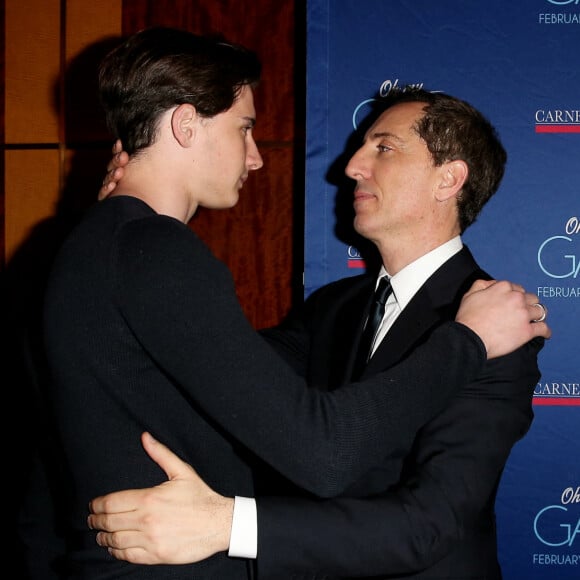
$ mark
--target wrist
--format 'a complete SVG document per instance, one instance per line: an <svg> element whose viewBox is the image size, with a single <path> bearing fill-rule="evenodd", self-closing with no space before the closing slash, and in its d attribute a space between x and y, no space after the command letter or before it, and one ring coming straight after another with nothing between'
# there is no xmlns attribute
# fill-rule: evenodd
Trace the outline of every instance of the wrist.
<svg viewBox="0 0 580 580"><path fill-rule="evenodd" d="M227 551L229 550L234 508L234 498L219 496L216 500L216 511L218 527L217 551Z"/></svg>

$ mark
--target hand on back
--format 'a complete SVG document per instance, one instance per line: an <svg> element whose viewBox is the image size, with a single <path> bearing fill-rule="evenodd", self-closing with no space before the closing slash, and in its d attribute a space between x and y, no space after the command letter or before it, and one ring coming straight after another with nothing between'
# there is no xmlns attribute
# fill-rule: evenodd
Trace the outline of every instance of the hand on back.
<svg viewBox="0 0 580 580"><path fill-rule="evenodd" d="M150 488L119 491L93 499L90 504L90 514L87 521L89 528L100 531L97 535L97 543L108 550L117 559L140 564L181 564L197 562L229 547L234 500L220 495L207 486L192 468L149 434L145 432L142 436L143 446L152 459L165 471L168 480L160 485Z"/></svg>

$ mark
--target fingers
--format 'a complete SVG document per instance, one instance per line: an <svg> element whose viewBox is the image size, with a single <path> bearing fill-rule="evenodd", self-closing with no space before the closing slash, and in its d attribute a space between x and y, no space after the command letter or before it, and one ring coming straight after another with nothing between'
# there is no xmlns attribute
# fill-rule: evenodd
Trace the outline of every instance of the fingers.
<svg viewBox="0 0 580 580"><path fill-rule="evenodd" d="M122 150L122 142L118 139L114 144L112 150L113 156L107 165L107 172L98 193L98 200L101 201L110 195L124 175L124 167L129 163L129 156L127 152Z"/></svg>
<svg viewBox="0 0 580 580"><path fill-rule="evenodd" d="M122 178L124 173L123 168L127 165L129 158L127 152L121 152L112 157L107 166L107 173L103 183L111 181L115 184Z"/></svg>
<svg viewBox="0 0 580 580"><path fill-rule="evenodd" d="M116 186L116 182L114 181L109 181L105 180L105 181L99 190L98 195L98 200L101 201L110 195L110 193L114 190Z"/></svg>
<svg viewBox="0 0 580 580"><path fill-rule="evenodd" d="M528 319L530 323L530 332L533 337L542 337L547 339L551 338L552 332L547 322L548 310L546 306L541 303L538 295L530 292L526 292L522 285L511 283L512 289L524 293L524 299L528 314Z"/></svg>
<svg viewBox="0 0 580 580"><path fill-rule="evenodd" d="M552 330L546 322L531 323L533 337L541 337L546 339L550 339L552 335Z"/></svg>
<svg viewBox="0 0 580 580"><path fill-rule="evenodd" d="M92 505L92 512L94 513L89 514L87 521L90 529L100 530L109 532L121 530L133 530L138 529L139 519L140 515L136 509L129 511L123 510L115 514L108 504L106 509L99 505Z"/></svg>
<svg viewBox="0 0 580 580"><path fill-rule="evenodd" d="M110 533L101 531L97 534L96 539L98 546L107 547L110 554L117 559L126 561L131 563L150 564L157 564L161 562L143 547L143 536L138 532L127 531Z"/></svg>
<svg viewBox="0 0 580 580"><path fill-rule="evenodd" d="M472 285L468 291L465 295L471 294L471 293L479 291L484 290L489 287L496 283L496 280L489 280L477 279Z"/></svg>
<svg viewBox="0 0 580 580"><path fill-rule="evenodd" d="M536 317L531 320L532 322L537 323L542 322L546 319L547 315L547 308L543 304L539 302L532 303L532 307L539 309L539 312L536 312Z"/></svg>
<svg viewBox="0 0 580 580"><path fill-rule="evenodd" d="M536 336L544 336L548 339L551 335L551 331L546 322L548 315L548 309L544 304L540 302L538 295L529 292L525 292L525 299L528 309L530 322L536 325L543 323L543 326L534 329ZM545 336L546 330L549 334L549 336Z"/></svg>
<svg viewBox="0 0 580 580"><path fill-rule="evenodd" d="M476 281L464 297L457 314L456 319L472 329L479 335L486 347L489 359L507 354L532 339L538 337L551 338L551 331L544 316L544 309L539 305L539 297L524 290L523 286L507 281Z"/></svg>
<svg viewBox="0 0 580 580"><path fill-rule="evenodd" d="M107 172L104 179L101 187L98 193L98 200L100 201L104 199L116 188L118 181L122 178L123 174L123 169L115 165L112 160L107 167Z"/></svg>
<svg viewBox="0 0 580 580"><path fill-rule="evenodd" d="M115 492L102 496L97 497L90 501L89 506L89 511L95 514L101 514L105 513L114 514L131 512L137 509L143 501L143 496L147 493L148 489L129 489Z"/></svg>
<svg viewBox="0 0 580 580"><path fill-rule="evenodd" d="M129 160L129 154L125 151L120 151L113 157L112 161L114 168L123 168L128 164ZM123 175L118 173L117 173L114 175Z"/></svg>
<svg viewBox="0 0 580 580"><path fill-rule="evenodd" d="M520 284L508 281L500 281L493 279L489 280L477 279L472 285L469 290L466 294L486 289L493 285L497 284L505 286L505 290L507 291L511 290L520 292L525 294L525 288Z"/></svg>
<svg viewBox="0 0 580 580"><path fill-rule="evenodd" d="M533 337L542 337L548 339L552 337L552 331L546 321L548 316L548 309L545 305L541 303L538 295L528 292L524 292L530 324L530 331Z"/></svg>
<svg viewBox="0 0 580 580"><path fill-rule="evenodd" d="M98 200L101 200L108 196L116 187L118 183L122 178L124 174L124 166L127 163L116 162L114 158L109 164L107 168L108 169L99 192ZM126 153L122 153L121 156L126 155Z"/></svg>
<svg viewBox="0 0 580 580"><path fill-rule="evenodd" d="M548 314L548 309L544 304L540 303L537 296L532 294L526 293L528 294L527 299L528 308L530 312L530 317L532 332L536 337L542 337L548 339L552 337L552 332L546 321Z"/></svg>
<svg viewBox="0 0 580 580"><path fill-rule="evenodd" d="M113 179L117 181L122 177L123 173L122 171L116 171L117 169L121 169L126 166L129 160L129 156L127 152L120 150L115 152L107 165L107 175L105 180L109 179Z"/></svg>

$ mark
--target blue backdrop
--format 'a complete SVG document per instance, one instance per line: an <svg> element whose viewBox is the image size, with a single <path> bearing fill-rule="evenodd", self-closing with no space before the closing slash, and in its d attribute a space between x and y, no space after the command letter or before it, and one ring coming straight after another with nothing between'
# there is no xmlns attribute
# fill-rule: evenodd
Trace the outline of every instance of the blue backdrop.
<svg viewBox="0 0 580 580"><path fill-rule="evenodd" d="M577 340L580 291L580 0L308 0L308 15L305 294L334 279L359 273L364 265L348 234L352 198L342 196L337 180L345 166L344 154L355 127L366 115L368 99L397 85L417 84L464 98L485 113L497 128L510 157L502 187L464 237L480 264L495 277L515 280L537 293L549 309L553 336L540 355L542 375L534 396L535 419L530 434L514 448L502 480L497 505L500 556L506 580L580 579L580 350Z"/></svg>

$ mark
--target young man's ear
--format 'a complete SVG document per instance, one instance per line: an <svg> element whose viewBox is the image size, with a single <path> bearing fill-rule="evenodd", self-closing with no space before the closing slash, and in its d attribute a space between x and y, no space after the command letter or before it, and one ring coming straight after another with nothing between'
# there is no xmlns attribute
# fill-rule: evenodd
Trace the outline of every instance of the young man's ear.
<svg viewBox="0 0 580 580"><path fill-rule="evenodd" d="M188 147L194 138L196 129L195 124L197 120L197 113L195 107L189 103L185 103L178 106L174 111L171 118L172 131L176 139L182 147Z"/></svg>
<svg viewBox="0 0 580 580"><path fill-rule="evenodd" d="M457 195L461 190L468 176L468 165L462 160L456 160L445 163L440 169L442 170L440 182L436 194L436 199L439 201L444 201Z"/></svg>

